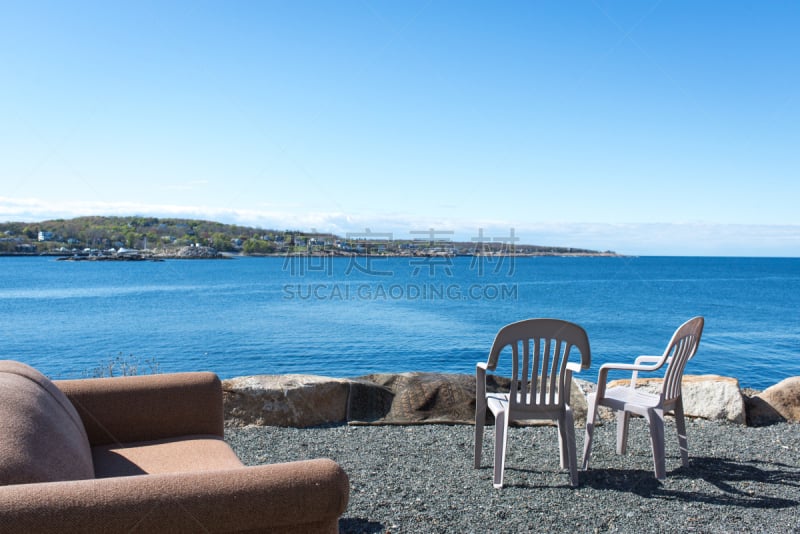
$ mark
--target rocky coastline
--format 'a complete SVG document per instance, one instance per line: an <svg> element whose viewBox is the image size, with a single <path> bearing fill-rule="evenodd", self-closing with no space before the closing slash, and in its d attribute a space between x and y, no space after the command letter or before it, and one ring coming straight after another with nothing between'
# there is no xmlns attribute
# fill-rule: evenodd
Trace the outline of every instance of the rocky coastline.
<svg viewBox="0 0 800 534"><path fill-rule="evenodd" d="M124 249L104 251L92 250L66 254L58 254L58 261L123 261L127 262L146 261L163 261L167 259L231 259L231 255L222 253L211 247L199 246L187 246L174 251L143 251L131 249Z"/></svg>
<svg viewBox="0 0 800 534"><path fill-rule="evenodd" d="M603 257L626 258L633 256L619 254L612 252L510 252L485 254L475 253L446 254L425 252L371 253L361 253L342 251L315 251L309 252L241 253L221 252L211 247L197 246L188 246L175 250L148 250L138 251L134 254L121 255L110 251L65 251L31 252L0 252L0 257L31 257L46 256L55 257L61 261L155 261L167 259L234 259L238 257L268 258L273 257L283 258L290 257L370 257L383 258L394 257L407 258L430 257L454 257L458 256L469 257L539 257L584 258Z"/></svg>
<svg viewBox="0 0 800 534"><path fill-rule="evenodd" d="M305 428L332 425L363 425L474 424L475 378L472 374L413 373L377 374L354 378L334 378L310 375L261 375L232 378L222 381L226 424L231 427L266 426ZM785 422L800 422L800 377L788 378L762 391L742 390L737 379L713 375L686 375L683 382L684 408L687 417L750 426L762 426ZM587 406L585 396L596 387L593 383L577 379L572 382L571 403L575 413L576 425L581 426L585 423ZM659 379L638 381L640 387L651 390L661 388ZM509 386L499 381L489 386L499 391ZM613 416L610 412L600 412L601 419L608 420Z"/></svg>

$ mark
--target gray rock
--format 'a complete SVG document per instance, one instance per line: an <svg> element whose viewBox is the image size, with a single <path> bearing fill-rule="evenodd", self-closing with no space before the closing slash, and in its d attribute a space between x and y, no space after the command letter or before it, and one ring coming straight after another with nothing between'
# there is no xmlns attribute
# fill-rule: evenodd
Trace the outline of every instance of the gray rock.
<svg viewBox="0 0 800 534"><path fill-rule="evenodd" d="M475 378L468 375L413 372L415 373L376 374L358 378L351 386L351 394L348 406L348 423L357 424L468 423L474 421L475 405Z"/></svg>
<svg viewBox="0 0 800 534"><path fill-rule="evenodd" d="M762 392L748 399L748 424L756 426L775 423L783 421L800 422L800 377L790 377L768 388Z"/></svg>
<svg viewBox="0 0 800 534"><path fill-rule="evenodd" d="M745 402L740 390L738 379L713 375L684 375L682 382L682 390L685 416L690 417L698 417L711 420L723 420L740 424L746 424ZM662 378L639 378L636 383L637 387L648 393L660 393L663 382ZM628 386L630 380L616 380L609 383L608 387L621 386Z"/></svg>
<svg viewBox="0 0 800 534"><path fill-rule="evenodd" d="M462 374L417 373L377 374L362 377L352 384L348 412L348 421L352 424L417 424L422 423L473 424L475 419L475 376ZM577 426L585 424L587 408L585 394L578 383L574 380L571 393L571 401ZM490 375L487 380L489 391L508 391L510 381ZM516 421L516 426L547 424L541 421ZM487 413L488 423L493 424L491 414Z"/></svg>
<svg viewBox="0 0 800 534"><path fill-rule="evenodd" d="M204 246L187 246L180 248L177 252L158 255L161 257L170 257L182 259L215 259L224 257L215 248Z"/></svg>
<svg viewBox="0 0 800 534"><path fill-rule="evenodd" d="M302 428L342 422L346 421L346 409L350 384L350 380L307 375L264 375L235 378L223 381L224 408L226 424L233 426L255 425L264 426L285 426Z"/></svg>

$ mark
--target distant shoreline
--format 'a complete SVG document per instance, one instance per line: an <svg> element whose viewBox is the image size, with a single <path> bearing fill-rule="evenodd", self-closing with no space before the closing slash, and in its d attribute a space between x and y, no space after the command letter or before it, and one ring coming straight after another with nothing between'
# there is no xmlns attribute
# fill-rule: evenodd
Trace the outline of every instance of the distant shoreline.
<svg viewBox="0 0 800 534"><path fill-rule="evenodd" d="M216 256L200 257L185 256L169 253L146 253L138 258L128 258L77 256L70 252L56 252L36 253L14 252L0 252L0 257L52 257L60 259L75 261L152 261L172 259L180 260L187 259L220 259L257 258L314 257L361 257L384 258L457 257L485 257L489 258L514 257L596 257L623 258L631 256L605 252L590 253L584 252L569 253L563 252L536 252L514 253L472 254L467 253L455 254L434 254L370 253L346 253L342 252L328 253L264 253L244 254L222 253Z"/></svg>
<svg viewBox="0 0 800 534"><path fill-rule="evenodd" d="M187 247L206 247L222 254L261 256L309 255L382 256L446 256L469 255L504 256L617 256L611 249L602 251L575 247L522 244L511 228L510 235L500 237L479 235L466 241L451 240L453 232L434 231L414 232L406 239L399 239L391 232L373 232L369 230L340 236L329 232L265 229L202 220L152 217L84 216L67 220L61 219L30 223L20 222L0 223L0 251L14 255L104 253L119 249L134 251L175 251Z"/></svg>

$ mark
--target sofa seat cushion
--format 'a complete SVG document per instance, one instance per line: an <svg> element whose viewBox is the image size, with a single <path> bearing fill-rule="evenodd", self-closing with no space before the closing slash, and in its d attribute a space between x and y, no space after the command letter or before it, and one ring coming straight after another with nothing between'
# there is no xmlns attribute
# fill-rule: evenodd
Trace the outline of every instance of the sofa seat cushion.
<svg viewBox="0 0 800 534"><path fill-rule="evenodd" d="M26 364L4 359L0 364L0 485L18 484L87 479L94 477L91 450L83 423L74 407L63 393L45 376Z"/></svg>
<svg viewBox="0 0 800 534"><path fill-rule="evenodd" d="M207 471L238 468L244 466L235 453L221 437L212 435L201 435L122 444L95 446L92 450L96 478L196 471Z"/></svg>

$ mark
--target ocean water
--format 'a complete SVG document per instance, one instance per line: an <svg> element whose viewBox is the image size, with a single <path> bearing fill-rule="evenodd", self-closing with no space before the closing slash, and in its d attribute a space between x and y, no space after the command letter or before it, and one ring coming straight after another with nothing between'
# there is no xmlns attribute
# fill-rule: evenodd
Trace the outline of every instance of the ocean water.
<svg viewBox="0 0 800 534"><path fill-rule="evenodd" d="M346 258L295 257L239 258L232 260L170 260L162 262L65 262L46 257L0 257L0 357L28 362L54 378L76 378L119 356L141 362L155 358L161 371L211 370L223 377L257 374L307 373L348 378L376 372L424 371L474 373L475 362L484 361L494 336L502 325L529 317L557 317L576 322L588 330L592 351L592 367L577 376L594 382L601 363L630 361L639 354L660 354L676 327L691 316L704 315L706 324L699 351L686 370L692 374L712 373L737 377L743 387L763 389L787 377L800 375L800 259L671 257L379 258Z"/></svg>

